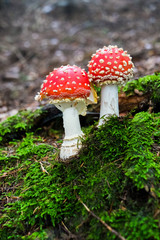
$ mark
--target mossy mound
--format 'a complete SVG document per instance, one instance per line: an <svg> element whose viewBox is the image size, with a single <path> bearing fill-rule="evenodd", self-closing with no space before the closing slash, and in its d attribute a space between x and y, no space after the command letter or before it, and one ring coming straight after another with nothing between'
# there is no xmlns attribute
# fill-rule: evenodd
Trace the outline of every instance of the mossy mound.
<svg viewBox="0 0 160 240"><path fill-rule="evenodd" d="M159 211L160 185L160 159L159 155L160 141L160 115L142 112L137 114L132 118L127 117L122 119L115 117L110 118L101 128L97 129L96 125L86 129L86 138L83 144L84 146L79 157L66 164L57 161L58 149L44 142L45 140L30 133L20 141L15 141L2 148L0 157L1 165L1 216L1 230L0 228L1 239L48 239L47 229L52 226L55 236L61 236L62 232L66 231L68 235L72 233L79 239L117 239L115 235L104 227L98 220L94 218L88 213L79 200L79 198L98 216L105 222L127 239L160 239L159 233L160 217ZM61 231L58 231L58 226L62 226ZM64 227L67 226L68 232Z"/></svg>
<svg viewBox="0 0 160 240"><path fill-rule="evenodd" d="M160 118L160 113L154 113L142 112L122 118L112 117L106 121L106 123L97 129L97 124L84 128L85 136L85 140L83 140L83 147L79 155L67 163L59 162L59 146L62 141L62 137L60 131L49 130L45 134L46 128L40 131L34 130L34 114L30 112L25 112L26 116L22 113L10 118L0 125L1 140L0 163L0 200L1 204L0 215L0 232L1 240L9 239L14 240L24 239L29 240L62 239L87 239L98 240L102 239L153 240L160 240ZM11 141L9 133L16 132L15 138ZM40 112L35 111L35 115L38 117ZM23 130L19 136L19 130Z"/></svg>

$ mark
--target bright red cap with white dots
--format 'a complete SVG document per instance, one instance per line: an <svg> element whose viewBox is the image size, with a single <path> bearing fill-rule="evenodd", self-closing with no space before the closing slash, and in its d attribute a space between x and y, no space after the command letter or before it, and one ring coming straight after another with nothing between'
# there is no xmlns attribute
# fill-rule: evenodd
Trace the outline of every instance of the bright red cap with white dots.
<svg viewBox="0 0 160 240"><path fill-rule="evenodd" d="M47 98L51 99L56 102L56 101L65 100L74 100L78 98L82 99L87 98L90 94L90 89L91 91L88 75L84 70L77 66L73 65L73 66L68 65L66 66L61 66L60 68L56 68L48 75L44 81L44 82L41 87L41 90L35 98L37 100L41 100L47 97Z"/></svg>
<svg viewBox="0 0 160 240"><path fill-rule="evenodd" d="M109 45L108 47L104 46L103 48L96 51L96 54L92 54L92 58L88 65L89 69L89 75L90 81L94 81L93 82L101 85L104 84L123 84L127 81L132 78L133 74L133 68L134 66L132 62L132 59L128 53L121 48L116 47L118 46L113 46Z"/></svg>

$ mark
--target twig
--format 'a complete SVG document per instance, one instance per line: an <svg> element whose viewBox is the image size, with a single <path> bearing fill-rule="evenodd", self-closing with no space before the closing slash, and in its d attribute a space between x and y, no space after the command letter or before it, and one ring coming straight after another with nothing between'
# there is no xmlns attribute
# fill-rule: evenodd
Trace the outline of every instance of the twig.
<svg viewBox="0 0 160 240"><path fill-rule="evenodd" d="M72 234L66 226L63 221L61 222L63 226L69 235L73 235Z"/></svg>
<svg viewBox="0 0 160 240"><path fill-rule="evenodd" d="M49 174L45 168L43 166L42 162L40 162L41 167L42 171L43 172L47 173L49 176Z"/></svg>
<svg viewBox="0 0 160 240"><path fill-rule="evenodd" d="M125 240L126 240L123 236L111 227L106 223L99 217L87 207L87 205L81 200L79 196L77 196L77 198L80 202L90 214L100 222L111 232L118 237L120 238L118 239Z"/></svg>
<svg viewBox="0 0 160 240"><path fill-rule="evenodd" d="M71 238L73 238L77 239L76 235L72 234L65 224L64 223L63 221L61 222L66 232L68 233Z"/></svg>

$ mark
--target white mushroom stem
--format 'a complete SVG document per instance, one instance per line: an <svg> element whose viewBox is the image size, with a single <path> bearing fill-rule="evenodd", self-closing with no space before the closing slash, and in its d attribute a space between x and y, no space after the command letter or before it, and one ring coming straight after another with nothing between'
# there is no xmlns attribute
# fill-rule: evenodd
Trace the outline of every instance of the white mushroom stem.
<svg viewBox="0 0 160 240"><path fill-rule="evenodd" d="M78 154L79 151L82 145L81 142L81 136L83 136L83 131L82 133L79 119L79 113L77 109L77 105L81 104L79 102L76 106L76 103L62 102L64 103L55 104L55 106L63 112L63 124L65 132L65 136L60 150L60 158L63 160L65 160Z"/></svg>
<svg viewBox="0 0 160 240"><path fill-rule="evenodd" d="M110 116L111 115L115 115L119 116L119 111L118 94L118 86L116 85L103 85L101 89L101 97L100 114L100 118L98 126L102 125L104 123L104 119Z"/></svg>
<svg viewBox="0 0 160 240"><path fill-rule="evenodd" d="M64 141L66 138L66 140L70 139L74 139L78 137L82 134L79 118L78 112L76 108L75 107L71 107L66 109L63 111L63 121L65 133L65 136Z"/></svg>

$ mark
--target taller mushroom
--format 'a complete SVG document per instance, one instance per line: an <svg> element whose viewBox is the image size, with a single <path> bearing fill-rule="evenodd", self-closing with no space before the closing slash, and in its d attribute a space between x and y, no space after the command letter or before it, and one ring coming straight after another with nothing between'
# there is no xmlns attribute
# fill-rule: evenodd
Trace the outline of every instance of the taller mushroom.
<svg viewBox="0 0 160 240"><path fill-rule="evenodd" d="M35 98L37 100L41 100L45 98L49 98L51 103L53 103L57 108L63 112L63 121L65 132L65 136L61 147L60 154L60 158L63 160L70 158L77 154L81 147L81 139L80 139L83 134L81 130L79 119L79 114L84 115L86 114L86 110L87 98L93 93L91 100L96 101L96 95L94 98L93 95L95 94L93 89L91 89L87 73L82 69L80 67L67 65L68 66L62 66L59 68L55 68L47 77L44 81L41 87L41 91L40 91Z"/></svg>
<svg viewBox="0 0 160 240"><path fill-rule="evenodd" d="M113 46L109 45L108 47L104 46L103 48L96 51L96 54L93 54L91 60L88 65L89 69L89 76L90 80L94 82L96 85L101 86L101 95L100 116L99 125L103 124L104 120L104 118L109 117L107 116L116 114L115 115L119 116L118 92L118 85L123 84L133 77L133 68L134 66L132 62L132 59L128 53L121 48L116 47L118 46Z"/></svg>

